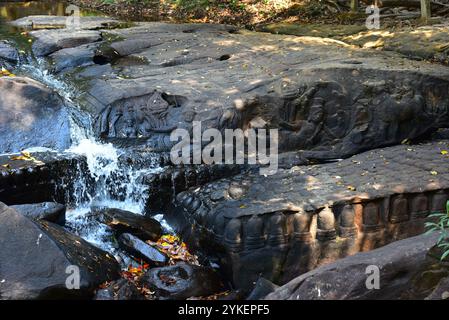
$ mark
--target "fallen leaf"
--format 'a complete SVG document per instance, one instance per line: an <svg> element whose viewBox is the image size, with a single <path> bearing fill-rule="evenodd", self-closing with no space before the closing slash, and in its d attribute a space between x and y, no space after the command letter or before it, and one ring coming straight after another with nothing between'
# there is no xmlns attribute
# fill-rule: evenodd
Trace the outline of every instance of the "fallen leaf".
<svg viewBox="0 0 449 320"><path fill-rule="evenodd" d="M12 73L6 69L2 67L0 73L0 77L2 76L6 76L13 77L16 75Z"/></svg>

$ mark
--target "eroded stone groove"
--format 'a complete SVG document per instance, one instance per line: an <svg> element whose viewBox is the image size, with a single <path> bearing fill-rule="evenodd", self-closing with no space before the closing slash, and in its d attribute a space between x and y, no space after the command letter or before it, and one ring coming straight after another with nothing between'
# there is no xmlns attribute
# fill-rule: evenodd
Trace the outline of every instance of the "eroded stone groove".
<svg viewBox="0 0 449 320"><path fill-rule="evenodd" d="M177 208L172 211L172 218L175 223L182 215L188 226L195 225L195 229L190 233L183 229L184 234L191 239L191 243L209 249L209 253L215 254L225 266L236 286L248 288L261 275L278 283L284 283L296 276L321 265L360 251L367 251L397 240L423 233L426 218L430 212L444 212L449 195L449 170L444 169L449 158L439 152L448 145L448 140L413 146L399 146L367 152L336 163L293 168L289 170L282 170L273 176L240 175L208 184L198 189L180 193L177 197ZM183 225L178 223L178 229L182 231Z"/></svg>

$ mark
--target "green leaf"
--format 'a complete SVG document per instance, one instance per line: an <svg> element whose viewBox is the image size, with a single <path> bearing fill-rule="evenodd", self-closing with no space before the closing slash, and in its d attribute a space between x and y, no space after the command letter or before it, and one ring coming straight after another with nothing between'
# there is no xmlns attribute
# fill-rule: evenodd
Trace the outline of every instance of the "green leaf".
<svg viewBox="0 0 449 320"><path fill-rule="evenodd" d="M448 255L449 257L449 250L445 251L441 258L441 260L444 260Z"/></svg>

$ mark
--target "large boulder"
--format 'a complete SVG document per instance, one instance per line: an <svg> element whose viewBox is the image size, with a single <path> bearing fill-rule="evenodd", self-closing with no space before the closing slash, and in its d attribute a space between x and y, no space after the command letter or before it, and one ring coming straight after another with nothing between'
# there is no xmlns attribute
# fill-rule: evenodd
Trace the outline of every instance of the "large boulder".
<svg viewBox="0 0 449 320"><path fill-rule="evenodd" d="M173 208L169 209L165 219L179 232L192 248L200 248L216 258L237 287L251 289L260 276L277 284L284 284L300 274L360 251L368 251L395 241L423 233L425 221L431 212L446 212L446 202L449 198L449 172L445 169L448 159L444 152L447 139L419 145L403 145L369 151L338 162L311 166L299 166L288 170L280 169L275 175L265 176L249 172L203 185L178 194Z"/></svg>
<svg viewBox="0 0 449 320"><path fill-rule="evenodd" d="M17 62L19 59L19 54L17 49L12 46L12 45L5 41L0 41L0 60L2 59L13 63Z"/></svg>
<svg viewBox="0 0 449 320"><path fill-rule="evenodd" d="M70 131L70 115L69 110L62 99L57 93L37 82L28 78L14 77L4 77L0 79L0 135L2 138L0 142L0 153L9 153L18 152L24 149L32 147L44 147L59 150L64 150L68 148L71 142Z"/></svg>
<svg viewBox="0 0 449 320"><path fill-rule="evenodd" d="M139 140L156 150L168 150L175 144L168 138L175 128L192 130L194 121L201 121L202 128L233 129L265 128L279 130L279 147L281 152L304 150L301 154L305 160L322 160L346 157L362 151L421 137L441 127L447 127L448 69L405 59L399 55L361 51L336 40L308 37L294 37L238 31L233 27L189 24L175 25L159 23L143 23L131 28L110 30L110 36L119 39L98 49L93 60L99 63L112 63L112 72L93 77L86 87L86 93L79 101L96 115L95 125L98 135L105 139ZM203 75L214 74L214 82ZM90 66L79 72L84 72L96 66Z"/></svg>
<svg viewBox="0 0 449 320"><path fill-rule="evenodd" d="M120 267L114 258L107 253L93 246L79 237L69 233L59 226L46 221L34 221L1 203L0 204L0 263L0 299L53 299L76 298L92 298L95 289L101 284L119 277ZM79 268L80 289L71 289L66 283L76 285L69 277L76 274L75 268Z"/></svg>
<svg viewBox="0 0 449 320"><path fill-rule="evenodd" d="M58 203L50 202L46 202L42 203L32 204L14 205L10 207L31 219L38 220L44 220L55 223L60 225L64 225L65 221L65 216L66 210L66 206Z"/></svg>
<svg viewBox="0 0 449 320"><path fill-rule="evenodd" d="M90 43L99 41L102 39L100 31L90 30L67 30L63 29L61 30L57 29L55 30L43 30L33 31L29 33L36 39L33 43L32 46L33 53L38 57L46 56L61 49L70 48Z"/></svg>
<svg viewBox="0 0 449 320"><path fill-rule="evenodd" d="M68 203L74 200L73 184L71 182L88 170L87 166L86 159L80 156L72 154L71 155L55 152L31 152L27 158L22 154L4 155L0 155L0 201L10 205L37 203L56 201L60 203Z"/></svg>
<svg viewBox="0 0 449 320"><path fill-rule="evenodd" d="M52 71L56 73L72 69L76 67L81 67L94 64L94 58L96 49L100 43L89 43L84 45L62 49L54 53L49 56L52 61Z"/></svg>
<svg viewBox="0 0 449 320"><path fill-rule="evenodd" d="M96 30L81 30L74 32L68 29L34 31L30 34L36 38L33 49L39 55L55 54L56 70L73 70L75 80L86 75L85 92L78 101L95 115L96 134L107 140L120 139L137 141L157 150L169 150L175 143L168 138L175 128L192 130L194 121L201 121L202 129L279 129L279 150L285 152L303 150L299 162L347 157L362 151L421 137L448 124L447 108L449 69L407 59L399 54L361 50L337 40L307 36L298 37L250 32L223 25L193 24L140 23L132 27L110 30L102 33ZM111 72L99 73L97 64L110 64ZM93 53L87 44L107 40ZM214 82L203 75L214 74ZM60 53L56 51L67 48L74 48ZM75 69L79 64L87 67ZM39 20L45 25L45 17Z"/></svg>
<svg viewBox="0 0 449 320"><path fill-rule="evenodd" d="M270 300L331 300L388 299L423 299L431 292L438 280L448 276L449 270L446 265L446 271L436 274L433 269L438 260L428 255L429 250L435 245L438 234L419 236L395 242L384 247L365 253L359 253L355 255L316 269L300 276L266 296ZM371 276L376 276L377 269L379 277L378 287Z"/></svg>

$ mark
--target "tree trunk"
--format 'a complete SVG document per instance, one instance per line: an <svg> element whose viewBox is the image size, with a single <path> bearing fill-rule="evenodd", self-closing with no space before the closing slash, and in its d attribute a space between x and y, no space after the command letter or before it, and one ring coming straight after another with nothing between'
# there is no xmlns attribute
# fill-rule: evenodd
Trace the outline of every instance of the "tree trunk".
<svg viewBox="0 0 449 320"><path fill-rule="evenodd" d="M358 0L351 0L351 2L350 7L352 12L357 12L358 8Z"/></svg>
<svg viewBox="0 0 449 320"><path fill-rule="evenodd" d="M421 16L423 20L427 21L430 19L431 15L431 13L430 0L421 0Z"/></svg>

